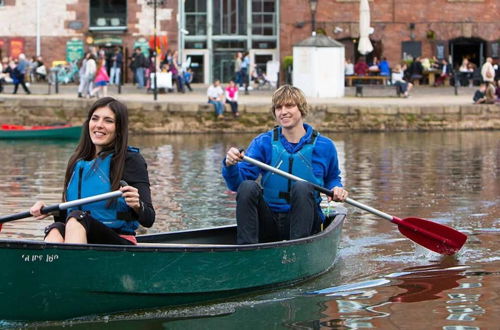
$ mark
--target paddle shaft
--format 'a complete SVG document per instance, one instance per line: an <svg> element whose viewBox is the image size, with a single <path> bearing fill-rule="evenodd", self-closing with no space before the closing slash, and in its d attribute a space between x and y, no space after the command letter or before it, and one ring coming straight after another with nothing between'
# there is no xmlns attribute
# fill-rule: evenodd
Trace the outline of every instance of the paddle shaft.
<svg viewBox="0 0 500 330"><path fill-rule="evenodd" d="M467 236L449 227L423 219L417 218L409 218L401 219L383 212L354 200L350 198L346 198L345 202L390 221L398 226L399 231L404 235L415 242L429 249L438 253L450 255L458 251L462 247L466 240ZM307 182L308 181L246 156L243 156L242 159L247 162L264 169L280 175L291 180ZM313 185L314 189L327 195L333 197L333 192L323 187L309 183Z"/></svg>
<svg viewBox="0 0 500 330"><path fill-rule="evenodd" d="M269 171L283 176L291 180L298 181L302 181L306 182L307 181L290 173L281 170L259 161L249 157L243 155L243 160L247 162ZM345 202L354 206L381 217L392 222L394 217L388 214L359 202L350 198L346 198ZM333 192L328 189L312 183L310 183L314 188L314 189L327 195L333 198Z"/></svg>
<svg viewBox="0 0 500 330"><path fill-rule="evenodd" d="M56 211L62 210L87 204L109 199L113 198L117 198L122 196L122 192L118 190L115 191L97 195L84 198L62 203L52 205L44 207L40 210L43 214L47 214ZM26 211L2 217L0 217L0 224L3 223L30 217L32 216L30 212Z"/></svg>

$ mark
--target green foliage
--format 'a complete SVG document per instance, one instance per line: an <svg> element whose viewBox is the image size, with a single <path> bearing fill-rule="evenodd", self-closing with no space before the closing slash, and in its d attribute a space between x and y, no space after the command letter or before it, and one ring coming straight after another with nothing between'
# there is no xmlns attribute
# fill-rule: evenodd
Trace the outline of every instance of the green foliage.
<svg viewBox="0 0 500 330"><path fill-rule="evenodd" d="M319 35L324 35L326 36L327 34L325 29L321 28L317 28L316 30L316 34Z"/></svg>
<svg viewBox="0 0 500 330"><path fill-rule="evenodd" d="M285 70L289 68L287 67L293 66L293 56L285 56L283 59L283 66Z"/></svg>

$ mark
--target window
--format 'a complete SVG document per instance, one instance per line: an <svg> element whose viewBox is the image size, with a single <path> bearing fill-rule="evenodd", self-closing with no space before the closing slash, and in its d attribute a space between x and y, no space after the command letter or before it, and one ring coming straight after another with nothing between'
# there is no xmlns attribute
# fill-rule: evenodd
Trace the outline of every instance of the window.
<svg viewBox="0 0 500 330"><path fill-rule="evenodd" d="M418 57L422 55L422 46L420 41L406 41L402 42L402 58L405 60Z"/></svg>
<svg viewBox="0 0 500 330"><path fill-rule="evenodd" d="M127 0L90 0L90 19L89 30L125 30L127 27Z"/></svg>
<svg viewBox="0 0 500 330"><path fill-rule="evenodd" d="M267 36L276 34L275 21L275 0L252 0L252 34L257 35L267 35Z"/></svg>
<svg viewBox="0 0 500 330"><path fill-rule="evenodd" d="M185 27L190 35L206 35L207 33L206 26L207 28L207 2L204 0L185 0Z"/></svg>
<svg viewBox="0 0 500 330"><path fill-rule="evenodd" d="M254 40L252 43L252 48L257 49L272 49L276 48L276 41L262 40Z"/></svg>
<svg viewBox="0 0 500 330"><path fill-rule="evenodd" d="M246 35L246 0L214 0L214 19L213 17L214 25L214 29L213 33L216 35Z"/></svg>

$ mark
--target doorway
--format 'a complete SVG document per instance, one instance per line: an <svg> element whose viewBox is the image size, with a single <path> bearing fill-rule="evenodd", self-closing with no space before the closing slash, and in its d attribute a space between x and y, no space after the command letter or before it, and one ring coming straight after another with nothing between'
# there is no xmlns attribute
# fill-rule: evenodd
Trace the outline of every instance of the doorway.
<svg viewBox="0 0 500 330"><path fill-rule="evenodd" d="M209 79L208 50L190 49L186 49L183 53L182 58L182 62L186 64L189 63L189 67L193 72L193 83L197 83L208 84L210 83Z"/></svg>
<svg viewBox="0 0 500 330"><path fill-rule="evenodd" d="M454 68L458 68L462 62L463 59L466 58L475 65L480 68L484 62L484 54L486 42L479 38L467 38L462 37L450 40L449 44L449 48L452 59L452 63Z"/></svg>
<svg viewBox="0 0 500 330"><path fill-rule="evenodd" d="M205 68L204 59L204 55L196 55L192 54L194 55L188 55L187 58L189 62L190 60L190 67L193 73L193 78L192 82L195 83L204 83L205 81L205 74L204 72Z"/></svg>
<svg viewBox="0 0 500 330"><path fill-rule="evenodd" d="M372 63L374 55L380 60L383 56L383 45L381 40L370 40L373 47L373 51L365 55L360 54L358 51L358 44L359 38L343 38L338 40L338 41L344 45L345 51L345 59L349 59L352 63L356 63L360 57L364 57L367 63Z"/></svg>

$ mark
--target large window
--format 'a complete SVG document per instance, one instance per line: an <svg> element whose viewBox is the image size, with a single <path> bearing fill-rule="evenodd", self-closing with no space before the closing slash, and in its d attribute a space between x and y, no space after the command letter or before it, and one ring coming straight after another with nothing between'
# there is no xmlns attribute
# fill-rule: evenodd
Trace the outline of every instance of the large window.
<svg viewBox="0 0 500 330"><path fill-rule="evenodd" d="M206 0L185 0L185 26L190 35L207 35L207 4Z"/></svg>
<svg viewBox="0 0 500 330"><path fill-rule="evenodd" d="M246 26L246 0L214 0L214 11L213 24L214 28L213 33L216 35L247 35Z"/></svg>
<svg viewBox="0 0 500 330"><path fill-rule="evenodd" d="M275 27L275 0L252 0L252 34L257 35L265 35L267 36L276 34Z"/></svg>
<svg viewBox="0 0 500 330"><path fill-rule="evenodd" d="M90 19L89 30L125 30L127 27L127 0L90 0Z"/></svg>

